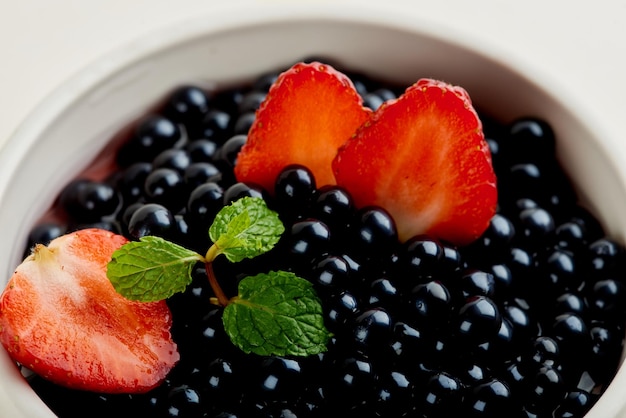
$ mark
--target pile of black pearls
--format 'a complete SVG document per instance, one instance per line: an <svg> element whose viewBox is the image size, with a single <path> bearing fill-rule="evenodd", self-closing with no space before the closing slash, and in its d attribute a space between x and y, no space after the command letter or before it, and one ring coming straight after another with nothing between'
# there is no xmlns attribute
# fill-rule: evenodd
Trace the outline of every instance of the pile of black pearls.
<svg viewBox="0 0 626 418"><path fill-rule="evenodd" d="M335 186L319 187L307 167L289 166L279 175L273 195L255 185L236 182L232 170L256 111L277 73L261 76L254 84L211 93L197 86L183 86L170 94L164 107L142 119L116 156L120 169L102 181L77 178L62 191L57 202L66 219L33 227L27 247L76 229L98 226L134 239L155 234L204 253L210 244L206 231L219 208L243 196L263 196L285 223L286 232L274 251L235 265L218 258L215 271L227 294L234 295L239 278L271 269L292 271L312 282L322 300L327 328L334 334L326 353L308 357L264 357L244 354L230 343L221 324L221 308L210 303L212 294L201 265L187 291L168 300L174 319L172 332L182 359L162 386L144 395L106 395L80 392L58 387L34 375L28 378L33 388L58 416L129 417L297 418L334 416L349 417L582 417L592 407L618 370L623 344L626 305L624 248L604 234L601 225L578 202L574 191L556 159L554 134L547 122L528 117L503 125L482 117L498 180L499 208L481 239L462 249L421 235L400 244L393 220L382 207L355 208L347 191ZM398 95L400 90L355 73L348 73L371 109Z"/></svg>

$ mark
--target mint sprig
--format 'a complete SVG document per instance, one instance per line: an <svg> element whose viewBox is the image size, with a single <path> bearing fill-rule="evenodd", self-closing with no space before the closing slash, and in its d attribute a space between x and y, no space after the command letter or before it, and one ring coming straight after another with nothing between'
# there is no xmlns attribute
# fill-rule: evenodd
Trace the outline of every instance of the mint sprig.
<svg viewBox="0 0 626 418"><path fill-rule="evenodd" d="M238 262L246 258L253 258L266 252L273 248L280 238L284 231L284 226L276 214L268 208L263 199L247 197L236 201L225 207L219 212L209 230L209 235L215 247L216 255L222 253L232 262Z"/></svg>
<svg viewBox="0 0 626 418"><path fill-rule="evenodd" d="M329 332L324 328L321 304L310 282L289 272L279 271L244 278L239 284L238 296L225 308L223 316L226 332L234 343L245 352L253 352L260 355L310 355L324 351L330 337Z"/></svg>
<svg viewBox="0 0 626 418"><path fill-rule="evenodd" d="M147 302L167 299L176 293L183 292L192 280L191 274L197 262L204 263L208 280L216 296L216 303L225 307L223 315L224 327L232 342L245 352L263 355L310 355L325 351L330 334L324 326L321 303L310 283L292 273L280 271L272 271L243 279L239 284L238 295L228 299L221 288L212 268L212 262L221 254L232 262L255 257L272 249L284 231L284 227L276 212L269 209L262 198L244 197L223 208L217 215L208 232L213 244L204 255L158 237L148 236L124 245L114 253L107 269L107 274L116 291L128 299Z"/></svg>
<svg viewBox="0 0 626 418"><path fill-rule="evenodd" d="M116 291L129 299L145 302L166 299L176 293L184 291L186 287L191 281L191 272L196 263L205 261L204 257L195 252L156 236L146 236L135 242L130 242L124 245L114 253L107 269L107 274Z"/></svg>

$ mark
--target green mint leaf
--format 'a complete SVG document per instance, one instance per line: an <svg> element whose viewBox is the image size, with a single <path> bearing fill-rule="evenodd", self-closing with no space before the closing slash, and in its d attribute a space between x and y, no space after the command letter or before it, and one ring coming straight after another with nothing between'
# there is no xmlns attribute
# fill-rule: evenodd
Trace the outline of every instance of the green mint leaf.
<svg viewBox="0 0 626 418"><path fill-rule="evenodd" d="M114 252L107 268L107 275L117 292L128 299L146 302L162 300L167 298L178 292L182 292L191 281L191 272L195 264L205 260L200 254L155 236L146 236L137 241L129 242Z"/></svg>
<svg viewBox="0 0 626 418"><path fill-rule="evenodd" d="M246 353L252 352L259 355L293 355L304 356L324 352L331 334L324 327L321 303L311 283L289 272L279 271L244 278L239 285L238 294L224 310L223 319L225 329L233 343Z"/></svg>
<svg viewBox="0 0 626 418"><path fill-rule="evenodd" d="M284 231L284 227L276 212L269 209L262 198L244 197L223 208L217 215L209 231L209 235L217 249L217 253L223 254L232 262L237 262L247 258L253 258L272 249Z"/></svg>

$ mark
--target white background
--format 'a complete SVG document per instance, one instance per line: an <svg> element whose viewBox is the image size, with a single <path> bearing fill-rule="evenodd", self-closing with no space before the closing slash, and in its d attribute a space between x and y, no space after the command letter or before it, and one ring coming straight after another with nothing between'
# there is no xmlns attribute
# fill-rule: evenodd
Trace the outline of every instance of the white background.
<svg viewBox="0 0 626 418"><path fill-rule="evenodd" d="M418 8L422 17L455 30L460 30L494 46L504 54L510 54L529 62L571 96L583 99L594 117L611 129L621 129L626 108L626 2L621 0L470 0L410 0L383 0L391 7ZM234 13L246 13L245 3L254 2L274 6L291 1L325 3L333 0L0 0L0 146L35 106L66 79L107 52L121 48L127 43L164 26L208 13L215 8L231 7ZM334 0L361 6L366 0Z"/></svg>

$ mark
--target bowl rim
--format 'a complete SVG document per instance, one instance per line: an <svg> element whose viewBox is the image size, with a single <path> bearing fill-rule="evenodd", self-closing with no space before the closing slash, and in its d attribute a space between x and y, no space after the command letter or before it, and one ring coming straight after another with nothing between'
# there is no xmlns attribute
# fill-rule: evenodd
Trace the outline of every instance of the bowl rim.
<svg viewBox="0 0 626 418"><path fill-rule="evenodd" d="M103 54L68 77L54 88L34 106L0 145L0 166L5 173L12 173L22 157L50 123L54 121L70 104L93 89L99 84L132 64L164 49L207 35L254 26L298 21L341 22L367 24L408 32L422 37L435 39L471 52L498 65L542 91L559 94L559 104L571 115L585 114L585 120L580 122L586 126L593 126L597 137L603 137L603 152L614 167L619 167L626 163L626 144L620 141L620 133L609 129L595 117L596 113L583 101L563 87L561 82L542 66L499 45L477 31L470 32L425 17L418 9L407 4L394 3L393 7L374 0L362 0L357 8L350 2L325 2L321 5L315 0L301 0L296 3L259 1L246 4L248 13L237 13L241 4L221 5L192 19L182 19L157 28ZM0 177L0 196L10 181ZM620 181L626 186L626 172L620 176ZM621 149L625 152L609 152Z"/></svg>
<svg viewBox="0 0 626 418"><path fill-rule="evenodd" d="M497 64L520 78L544 91L559 92L561 106L572 115L582 113L572 109L592 109L562 86L558 78L551 76L547 69L499 45L477 31L468 31L430 19L409 4L394 3L393 7L374 0L362 0L357 9L352 2L324 2L321 6L317 0L301 0L296 3L262 1L246 3L247 13L237 13L242 4L218 5L210 12L206 12L192 19L180 19L129 40L127 44L118 46L96 58L82 68L67 77L36 104L17 125L0 146L0 166L13 168L19 159L6 157L7 154L22 151L27 144L27 138L34 138L71 103L94 88L104 80L112 76L131 64L146 58L160 50L210 34L253 26L299 21L324 21L369 24L412 33L423 37L435 39L462 48ZM608 131L593 116L594 112L585 112L585 124L601 130L599 134L613 145L626 149L617 138L617 132ZM608 158L616 157L619 153L607 153ZM0 178L0 194L3 185ZM528 74L537 74L533 78Z"/></svg>
<svg viewBox="0 0 626 418"><path fill-rule="evenodd" d="M593 117L594 112L585 112L586 105L564 89L560 88L560 82L547 74L539 65L533 64L508 50L504 50L475 33L469 33L426 19L409 6L391 9L380 2L366 1L356 9L351 4L325 2L321 8L315 1L303 0L299 3L267 2L251 3L247 14L236 13L237 5L219 7L194 19L171 23L132 40L129 44L119 47L102 55L58 85L31 110L0 147L0 171L7 174L0 177L0 197L4 194L18 165L35 142L56 119L74 102L87 94L101 83L129 66L163 49L207 35L258 25L264 26L282 22L311 21L376 25L409 32L418 36L431 38L459 47L496 63L522 79L553 96L555 91L560 91L559 103L568 114L576 116L582 113L589 115L580 124L593 127L597 137L603 137L602 150L605 157L614 167L626 166L625 153L611 152L611 148L621 149L618 132L608 130ZM0 398L7 404L18 402L4 388L0 387ZM605 393L613 399L622 399L613 381ZM620 181L626 191L626 170L616 170L620 175ZM626 411L626 406L607 407L615 414ZM626 382L625 370L620 381ZM19 408L12 411L21 412Z"/></svg>

